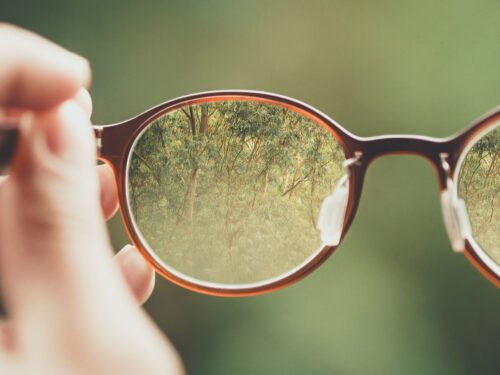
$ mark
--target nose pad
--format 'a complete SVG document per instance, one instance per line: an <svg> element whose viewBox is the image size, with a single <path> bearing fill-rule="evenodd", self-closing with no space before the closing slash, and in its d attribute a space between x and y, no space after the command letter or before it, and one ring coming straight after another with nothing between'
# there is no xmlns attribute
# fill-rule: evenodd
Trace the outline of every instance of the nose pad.
<svg viewBox="0 0 500 375"><path fill-rule="evenodd" d="M465 239L471 236L471 227L467 211L464 200L457 196L455 184L450 177L447 180L447 187L441 192L441 203L444 221L445 225L452 247L455 252L464 252Z"/></svg>
<svg viewBox="0 0 500 375"><path fill-rule="evenodd" d="M336 246L339 244L341 235L349 197L349 177L345 174L339 181L333 190L332 193L323 200L318 217L317 224L317 228L320 233L320 238L324 245L331 246Z"/></svg>

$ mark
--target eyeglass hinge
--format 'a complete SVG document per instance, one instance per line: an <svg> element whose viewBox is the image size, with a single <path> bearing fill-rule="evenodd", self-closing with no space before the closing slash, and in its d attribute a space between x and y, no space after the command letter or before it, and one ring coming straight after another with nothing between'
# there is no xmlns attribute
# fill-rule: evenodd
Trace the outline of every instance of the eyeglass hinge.
<svg viewBox="0 0 500 375"><path fill-rule="evenodd" d="M447 178L451 178L451 168L448 162L449 154L447 153L440 153L439 156L441 163L441 165L446 174Z"/></svg>
<svg viewBox="0 0 500 375"><path fill-rule="evenodd" d="M350 172L350 168L353 166L357 166L361 165L361 159L363 155L362 151L357 151L354 153L354 157L347 159L343 162L343 168L347 176L350 176L351 170Z"/></svg>

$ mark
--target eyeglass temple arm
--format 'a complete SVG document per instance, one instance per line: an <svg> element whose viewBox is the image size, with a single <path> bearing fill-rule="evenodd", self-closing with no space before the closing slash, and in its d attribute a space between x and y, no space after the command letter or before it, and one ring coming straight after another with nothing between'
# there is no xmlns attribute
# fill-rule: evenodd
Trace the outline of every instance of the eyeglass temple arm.
<svg viewBox="0 0 500 375"><path fill-rule="evenodd" d="M10 163L12 159L15 154L18 140L19 136L19 122L2 122L0 129L0 172L2 172ZM96 139L97 156L100 156L102 145L102 136L103 126L94 126L94 130Z"/></svg>

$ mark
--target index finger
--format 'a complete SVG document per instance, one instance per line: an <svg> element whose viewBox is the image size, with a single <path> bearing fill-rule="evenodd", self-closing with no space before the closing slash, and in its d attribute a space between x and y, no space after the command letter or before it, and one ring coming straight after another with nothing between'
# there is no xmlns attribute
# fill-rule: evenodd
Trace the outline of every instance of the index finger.
<svg viewBox="0 0 500 375"><path fill-rule="evenodd" d="M34 110L43 110L54 106L74 96L81 87L89 85L91 74L87 60L33 33L11 25L0 23L0 107L9 108L18 108Z"/></svg>

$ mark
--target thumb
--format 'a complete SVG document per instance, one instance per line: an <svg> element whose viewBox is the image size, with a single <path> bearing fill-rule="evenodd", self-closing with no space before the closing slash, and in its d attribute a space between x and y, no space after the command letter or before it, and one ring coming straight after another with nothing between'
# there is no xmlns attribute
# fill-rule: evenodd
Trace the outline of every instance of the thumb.
<svg viewBox="0 0 500 375"><path fill-rule="evenodd" d="M6 307L14 322L22 328L21 336L30 336L34 330L46 329L51 333L36 335L45 340L56 332L75 325L74 319L85 316L87 320L97 317L101 308L107 304L118 304L132 300L112 260L112 254L99 201L99 187L95 164L95 144L91 127L87 116L76 103L69 101L54 109L37 115L21 127L21 137L17 155L11 166L10 177L0 188L0 274ZM40 322L54 322L54 326L47 324L40 328Z"/></svg>

